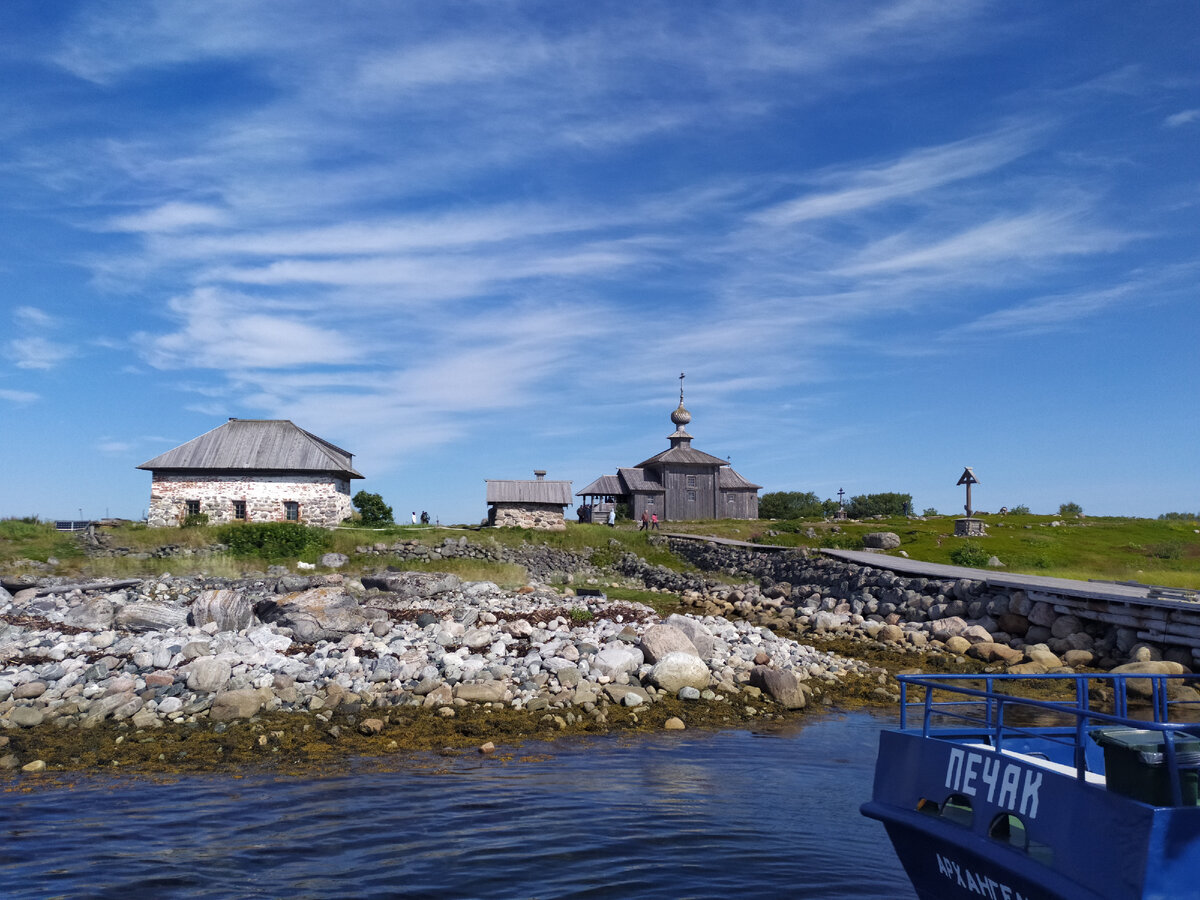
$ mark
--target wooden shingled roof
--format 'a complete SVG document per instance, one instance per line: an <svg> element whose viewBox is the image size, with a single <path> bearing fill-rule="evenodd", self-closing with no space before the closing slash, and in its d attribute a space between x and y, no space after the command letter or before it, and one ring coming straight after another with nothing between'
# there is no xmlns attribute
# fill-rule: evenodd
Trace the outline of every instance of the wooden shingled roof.
<svg viewBox="0 0 1200 900"><path fill-rule="evenodd" d="M726 466L727 461L687 446L674 446L640 463L635 467L640 469L662 463L714 465Z"/></svg>
<svg viewBox="0 0 1200 900"><path fill-rule="evenodd" d="M719 470L719 487L723 490L757 490L762 488L762 486L751 482L746 479L727 465Z"/></svg>
<svg viewBox="0 0 1200 900"><path fill-rule="evenodd" d="M232 472L284 472L336 474L353 479L365 477L353 468L353 454L297 426L289 420L263 420L230 418L225 424L137 466L145 470Z"/></svg>
<svg viewBox="0 0 1200 900"><path fill-rule="evenodd" d="M571 481L533 480L513 480L485 479L487 487L486 494L486 503L533 503L551 505L568 506L572 505Z"/></svg>

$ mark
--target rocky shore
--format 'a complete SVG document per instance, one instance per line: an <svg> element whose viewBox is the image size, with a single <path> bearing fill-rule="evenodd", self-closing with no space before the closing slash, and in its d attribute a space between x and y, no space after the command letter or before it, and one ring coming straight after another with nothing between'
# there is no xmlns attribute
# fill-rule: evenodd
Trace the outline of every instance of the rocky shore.
<svg viewBox="0 0 1200 900"><path fill-rule="evenodd" d="M152 743L156 728L199 729L218 733L248 721L276 721L284 713L303 714L305 726L336 734L345 727L367 736L393 730L400 713L421 713L447 720L480 710L517 714L540 727L604 729L618 716L637 722L638 708L671 707L663 727L686 728L689 709L722 708L739 721L803 707L846 679L865 679L889 697L881 671L777 635L767 628L714 615L671 615L663 621L650 607L593 596L571 596L538 584L508 592L489 582L464 582L455 576L390 571L358 578L338 574L299 575L276 569L267 576L232 579L198 576L73 583L54 577L0 587L0 767L38 772L45 768L36 735L94 733L118 744L126 731ZM270 751L275 732L259 728L258 744Z"/></svg>

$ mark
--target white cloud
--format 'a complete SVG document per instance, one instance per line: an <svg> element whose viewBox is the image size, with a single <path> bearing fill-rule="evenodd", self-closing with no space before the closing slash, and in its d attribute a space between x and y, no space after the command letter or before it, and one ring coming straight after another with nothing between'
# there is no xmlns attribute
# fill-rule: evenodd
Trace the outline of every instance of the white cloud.
<svg viewBox="0 0 1200 900"><path fill-rule="evenodd" d="M964 274L973 269L1004 261L1014 261L1020 264L1043 258L1100 253L1112 250L1131 240L1133 236L1083 222L1078 215L1068 212L1038 210L1026 214L1002 216L943 237L928 238L920 234L902 233L888 237L864 249L855 260L840 270L840 274L856 276L895 273L913 270L941 270Z"/></svg>
<svg viewBox="0 0 1200 900"><path fill-rule="evenodd" d="M1174 128L1200 120L1200 109L1196 108L1191 108L1169 116L1164 121L1164 125L1170 128Z"/></svg>
<svg viewBox="0 0 1200 900"><path fill-rule="evenodd" d="M14 363L18 368L47 370L52 369L74 355L74 349L64 344L50 341L40 337L27 337L8 341L8 352Z"/></svg>
<svg viewBox="0 0 1200 900"><path fill-rule="evenodd" d="M991 173L1031 150L1029 135L1019 129L983 138L964 140L945 145L919 149L886 164L853 168L837 168L818 175L812 180L819 187L814 193L774 206L755 215L752 220L773 226L794 224L810 220L836 217L903 200L911 200L926 192L954 182Z"/></svg>
<svg viewBox="0 0 1200 900"><path fill-rule="evenodd" d="M221 292L211 288L199 288L189 295L174 298L170 305L173 312L185 322L180 331L160 336L139 335L136 340L149 363L159 369L189 368L239 370L301 368L306 366L354 363L358 357L352 342L332 326L318 321L303 321L299 313L286 315L260 311L266 304L256 298Z"/></svg>
<svg viewBox="0 0 1200 900"><path fill-rule="evenodd" d="M228 215L226 211L211 206L184 202L170 202L155 208L140 212L114 217L108 220L107 226L110 230L137 232L172 232L190 229L200 226L218 226L228 222Z"/></svg>
<svg viewBox="0 0 1200 900"><path fill-rule="evenodd" d="M16 404L28 404L40 399L40 395L27 391L7 389L0 389L0 399Z"/></svg>
<svg viewBox="0 0 1200 900"><path fill-rule="evenodd" d="M18 325L32 328L49 329L57 324L56 318L37 308L28 306L20 306L13 311L13 318Z"/></svg>

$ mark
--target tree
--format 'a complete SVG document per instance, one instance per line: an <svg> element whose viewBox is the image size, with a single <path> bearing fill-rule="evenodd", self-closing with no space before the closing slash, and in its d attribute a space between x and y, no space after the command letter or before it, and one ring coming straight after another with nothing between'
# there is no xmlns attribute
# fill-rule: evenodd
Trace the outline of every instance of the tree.
<svg viewBox="0 0 1200 900"><path fill-rule="evenodd" d="M823 514L822 503L814 492L770 492L762 496L759 505L759 517L766 519L779 519L820 518Z"/></svg>
<svg viewBox="0 0 1200 900"><path fill-rule="evenodd" d="M879 494L860 495L852 497L846 511L850 518L860 519L878 515L885 516L904 516L912 507L912 494L903 493L877 493Z"/></svg>
<svg viewBox="0 0 1200 900"><path fill-rule="evenodd" d="M372 527L394 524L392 508L384 503L382 497L378 494L360 490L352 499L352 503L361 515L361 524Z"/></svg>
<svg viewBox="0 0 1200 900"><path fill-rule="evenodd" d="M1016 515L1031 515L1030 506L1021 504L1014 507L1009 510L1010 513Z"/></svg>
<svg viewBox="0 0 1200 900"><path fill-rule="evenodd" d="M1064 517L1069 516L1077 516L1081 515L1083 511L1081 506L1079 504L1072 502L1067 502L1059 506L1059 515Z"/></svg>

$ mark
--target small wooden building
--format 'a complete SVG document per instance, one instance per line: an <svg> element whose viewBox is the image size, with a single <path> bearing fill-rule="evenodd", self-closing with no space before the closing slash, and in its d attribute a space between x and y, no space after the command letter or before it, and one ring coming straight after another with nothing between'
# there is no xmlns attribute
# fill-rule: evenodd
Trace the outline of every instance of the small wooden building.
<svg viewBox="0 0 1200 900"><path fill-rule="evenodd" d="M565 530L564 509L572 504L571 481L547 481L545 470L535 470L535 480L498 480L486 479L486 501L488 505L488 525L495 527L518 527L545 530Z"/></svg>
<svg viewBox="0 0 1200 900"><path fill-rule="evenodd" d="M660 521L720 518L758 519L758 491L762 486L750 482L732 469L727 461L691 447L692 437L684 428L691 422L691 414L684 408L682 386L679 406L670 416L677 430L668 437L671 447L633 467L618 468L616 476L603 475L576 494L583 498L581 521L590 513L590 521L603 522L612 504L625 503L633 520L640 520L642 514L657 515Z"/></svg>
<svg viewBox="0 0 1200 900"><path fill-rule="evenodd" d="M333 528L352 514L350 480L364 478L353 466L353 455L286 420L261 420L230 418L226 423L137 467L152 472L151 499L147 520L151 527L179 526L191 514L207 515L209 523L293 521Z"/></svg>

